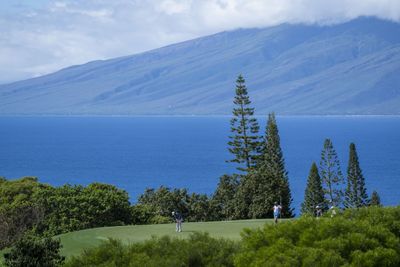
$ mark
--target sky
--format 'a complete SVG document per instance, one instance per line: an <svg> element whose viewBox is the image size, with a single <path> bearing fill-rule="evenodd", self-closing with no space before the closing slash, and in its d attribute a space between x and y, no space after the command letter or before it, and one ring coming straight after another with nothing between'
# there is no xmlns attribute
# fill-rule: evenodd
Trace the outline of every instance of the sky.
<svg viewBox="0 0 400 267"><path fill-rule="evenodd" d="M92 60L105 59L134 54L171 44L227 30L233 30L239 28L266 27L284 23L307 23L328 24L344 22L359 16L372 16L400 22L400 0L0 0L0 84L40 76L73 65L82 64Z"/></svg>

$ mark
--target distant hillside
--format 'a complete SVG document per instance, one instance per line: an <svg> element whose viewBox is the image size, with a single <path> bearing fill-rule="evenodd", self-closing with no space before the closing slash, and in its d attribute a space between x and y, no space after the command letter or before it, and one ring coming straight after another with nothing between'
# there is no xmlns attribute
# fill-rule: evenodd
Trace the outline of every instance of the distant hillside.
<svg viewBox="0 0 400 267"><path fill-rule="evenodd" d="M186 115L230 114L231 110L235 79L240 72L245 76L250 93L258 114L265 114L271 111L281 114L400 114L400 24L373 18L360 18L346 23L332 26L300 25L285 24L264 29L243 29L215 34L135 55L73 66L45 76L0 86L0 115L28 114L33 115L159 115L177 114Z"/></svg>

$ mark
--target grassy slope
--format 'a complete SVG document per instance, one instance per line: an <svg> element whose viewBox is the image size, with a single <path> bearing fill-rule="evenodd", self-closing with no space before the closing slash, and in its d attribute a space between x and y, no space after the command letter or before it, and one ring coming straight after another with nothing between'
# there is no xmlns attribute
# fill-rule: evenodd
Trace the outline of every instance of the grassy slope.
<svg viewBox="0 0 400 267"><path fill-rule="evenodd" d="M188 223L183 224L183 233L175 233L175 224L145 225L123 226L98 228L85 230L64 234L59 236L61 239L63 245L62 254L68 257L68 256L80 254L84 249L96 246L103 240L107 240L109 238L119 239L126 243L139 242L151 238L151 236L159 236L168 235L172 237L180 237L185 238L194 232L208 232L211 236L227 238L236 240L240 239L240 233L243 228L253 228L260 227L266 223L272 223L272 220L260 219L262 220L244 220L232 221L210 222Z"/></svg>

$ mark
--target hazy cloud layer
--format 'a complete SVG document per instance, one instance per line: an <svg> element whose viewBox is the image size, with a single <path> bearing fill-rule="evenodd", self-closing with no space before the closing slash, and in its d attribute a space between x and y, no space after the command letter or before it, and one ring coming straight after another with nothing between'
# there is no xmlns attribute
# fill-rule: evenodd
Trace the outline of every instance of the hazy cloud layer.
<svg viewBox="0 0 400 267"><path fill-rule="evenodd" d="M103 59L132 54L177 42L225 30L250 27L264 27L286 22L321 23L325 24L345 21L362 15L371 16L400 21L400 0L394 0L194 0L61 0L57 1L43 0L14 0L0 3L0 83L42 75L70 65L79 64L98 59Z"/></svg>

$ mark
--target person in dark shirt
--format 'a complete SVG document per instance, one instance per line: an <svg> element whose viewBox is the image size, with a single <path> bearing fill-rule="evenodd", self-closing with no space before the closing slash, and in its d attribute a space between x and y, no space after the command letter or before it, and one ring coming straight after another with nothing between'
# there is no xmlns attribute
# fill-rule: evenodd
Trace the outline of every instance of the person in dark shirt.
<svg viewBox="0 0 400 267"><path fill-rule="evenodd" d="M176 232L182 232L182 224L183 218L181 214L177 211L173 211L172 214L173 217L176 223Z"/></svg>

